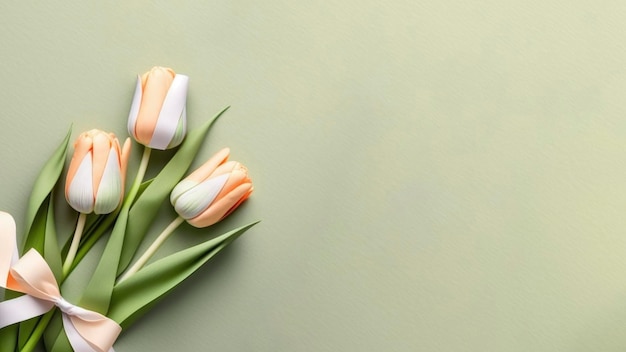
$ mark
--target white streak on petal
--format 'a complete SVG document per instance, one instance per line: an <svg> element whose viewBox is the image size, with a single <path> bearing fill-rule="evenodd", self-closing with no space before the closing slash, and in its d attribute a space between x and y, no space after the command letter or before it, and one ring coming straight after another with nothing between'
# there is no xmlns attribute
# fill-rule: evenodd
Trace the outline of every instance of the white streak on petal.
<svg viewBox="0 0 626 352"><path fill-rule="evenodd" d="M188 76L176 74L163 103L155 128L154 133L149 145L152 148L163 150L167 149L176 131L180 117L186 118L186 114L182 115L185 109L189 79Z"/></svg>
<svg viewBox="0 0 626 352"><path fill-rule="evenodd" d="M205 181L192 188L178 197L174 205L176 212L185 219L190 219L197 216L207 209L217 196L229 178L230 174L224 174Z"/></svg>
<svg viewBox="0 0 626 352"><path fill-rule="evenodd" d="M111 149L102 177L96 197L94 208L94 212L97 214L106 214L110 213L116 209L120 202L122 194L122 185L120 163L115 149Z"/></svg>
<svg viewBox="0 0 626 352"><path fill-rule="evenodd" d="M140 108L142 97L142 84L141 77L138 75L137 82L134 97L131 106L128 121L128 131L131 136L135 139L135 130L138 114Z"/></svg>
<svg viewBox="0 0 626 352"><path fill-rule="evenodd" d="M175 186L170 195L170 201L173 206L176 202L179 197L186 192L199 184L198 182L185 179L184 179Z"/></svg>
<svg viewBox="0 0 626 352"><path fill-rule="evenodd" d="M88 152L81 162L72 180L68 190L68 202L72 208L81 213L92 213L94 204L93 193L92 161L92 152Z"/></svg>

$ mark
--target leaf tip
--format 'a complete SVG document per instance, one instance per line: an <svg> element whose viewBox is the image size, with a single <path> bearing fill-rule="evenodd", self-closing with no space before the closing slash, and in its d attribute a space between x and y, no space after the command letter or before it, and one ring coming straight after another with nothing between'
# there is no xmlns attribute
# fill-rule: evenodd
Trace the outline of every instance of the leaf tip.
<svg viewBox="0 0 626 352"><path fill-rule="evenodd" d="M220 117L228 110L229 110L231 106L229 105L228 105L219 112L214 116L211 122L213 122L217 120Z"/></svg>

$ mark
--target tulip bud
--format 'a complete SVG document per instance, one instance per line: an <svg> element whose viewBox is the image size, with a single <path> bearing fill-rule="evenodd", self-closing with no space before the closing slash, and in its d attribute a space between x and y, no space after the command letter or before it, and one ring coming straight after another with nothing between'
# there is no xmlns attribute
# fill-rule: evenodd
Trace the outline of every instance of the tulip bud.
<svg viewBox="0 0 626 352"><path fill-rule="evenodd" d="M223 219L233 211L244 201L249 197L253 190L253 186L247 170L242 164L234 161L227 161L230 150L226 148L217 153L202 166L176 185L171 194L170 200L177 213L191 225L199 228L209 226Z"/></svg>
<svg viewBox="0 0 626 352"><path fill-rule="evenodd" d="M188 76L177 74L170 68L155 67L138 78L134 98L131 106L128 123L129 134L139 143L151 148L163 150L178 146L184 139L186 132L186 101L188 86Z"/></svg>
<svg viewBox="0 0 626 352"><path fill-rule="evenodd" d="M116 209L123 199L126 169L130 152L130 139L127 139L122 149L114 134L94 129L80 135L74 145L74 153L70 163L66 181L65 192L66 199L72 208L81 213L107 214Z"/></svg>

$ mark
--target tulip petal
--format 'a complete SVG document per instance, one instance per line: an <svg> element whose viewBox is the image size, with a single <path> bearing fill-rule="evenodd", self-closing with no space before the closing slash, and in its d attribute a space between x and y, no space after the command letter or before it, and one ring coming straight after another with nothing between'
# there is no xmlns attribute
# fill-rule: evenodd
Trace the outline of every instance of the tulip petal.
<svg viewBox="0 0 626 352"><path fill-rule="evenodd" d="M92 174L93 180L93 196L95 199L99 187L102 176L108 161L111 148L111 137L107 134L99 131L91 133L93 137L92 158L92 164L93 170Z"/></svg>
<svg viewBox="0 0 626 352"><path fill-rule="evenodd" d="M242 164L237 163L230 173L230 176L227 182L222 189L220 193L217 197L218 199L224 197L228 193L232 191L237 187L242 184L247 183L251 183L251 180L248 175L247 170Z"/></svg>
<svg viewBox="0 0 626 352"><path fill-rule="evenodd" d="M122 183L120 165L116 149L110 149L109 157L104 170L102 176L95 200L94 211L97 214L108 214L115 210L121 201L122 193Z"/></svg>
<svg viewBox="0 0 626 352"><path fill-rule="evenodd" d="M228 214L229 214L244 200L248 197L252 189L252 183L247 183L239 186L222 198L218 198L207 210L196 217L186 221L193 226L200 228L212 225L224 218Z"/></svg>
<svg viewBox="0 0 626 352"><path fill-rule="evenodd" d="M92 170L92 155L90 151L84 157L76 171L76 172L68 188L66 196L68 202L72 208L81 213L90 213L93 211L94 199L93 195Z"/></svg>
<svg viewBox="0 0 626 352"><path fill-rule="evenodd" d="M66 186L65 188L66 198L69 190L69 186L75 175L81 163L84 158L90 151L92 147L92 142L91 137L86 134L82 134L76 141L74 145L74 152L71 159L66 178Z"/></svg>
<svg viewBox="0 0 626 352"><path fill-rule="evenodd" d="M182 217L186 219L190 219L196 217L207 209L215 199L228 179L229 175L225 174L216 178L212 178L199 184L178 197L174 206L177 213Z"/></svg>
<svg viewBox="0 0 626 352"><path fill-rule="evenodd" d="M185 179L184 179L177 184L172 191L170 195L170 204L175 205L179 197L186 192L199 184L198 182L192 181Z"/></svg>
<svg viewBox="0 0 626 352"><path fill-rule="evenodd" d="M135 127L135 136L137 141L145 145L149 145L155 132L161 110L174 76L171 71L160 68L154 68L147 77L144 85L142 99Z"/></svg>
<svg viewBox="0 0 626 352"><path fill-rule="evenodd" d="M163 150L167 149L174 137L181 118L186 118L185 107L189 80L188 76L177 74L174 78L171 84L161 107L151 140L149 145L151 148Z"/></svg>
<svg viewBox="0 0 626 352"><path fill-rule="evenodd" d="M227 161L217 167L209 176L209 178L211 178L219 176L223 174L230 174L239 164L239 162L235 161Z"/></svg>
<svg viewBox="0 0 626 352"><path fill-rule="evenodd" d="M142 98L142 81L140 76L138 76L137 79L136 87L133 100L131 106L128 122L128 133L136 139L135 128Z"/></svg>
<svg viewBox="0 0 626 352"><path fill-rule="evenodd" d="M185 179L198 182L201 182L208 178L215 170L218 166L224 163L228 159L230 152L230 148L224 148L215 154L200 167L193 172Z"/></svg>
<svg viewBox="0 0 626 352"><path fill-rule="evenodd" d="M120 155L120 166L122 182L122 189L124 189L125 185L125 179L126 181L128 163L130 155L131 146L131 142L130 138L127 138L123 146L122 147Z"/></svg>
<svg viewBox="0 0 626 352"><path fill-rule="evenodd" d="M248 199L254 189L253 187L250 187L248 191L232 206L231 207L222 217L220 220L226 217L232 213L237 207L247 199Z"/></svg>

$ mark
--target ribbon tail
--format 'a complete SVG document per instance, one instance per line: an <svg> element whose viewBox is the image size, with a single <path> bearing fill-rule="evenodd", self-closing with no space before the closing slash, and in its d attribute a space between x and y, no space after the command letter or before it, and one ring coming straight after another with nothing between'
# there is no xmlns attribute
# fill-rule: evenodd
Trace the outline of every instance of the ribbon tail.
<svg viewBox="0 0 626 352"><path fill-rule="evenodd" d="M44 314L49 311L54 307L53 303L48 301L39 299L29 295L25 295L17 298L2 302L0 302L0 329L10 325L24 321Z"/></svg>
<svg viewBox="0 0 626 352"><path fill-rule="evenodd" d="M63 325L68 339L74 351L81 352L102 352L95 349L80 335L67 315L63 314L62 316L63 320Z"/></svg>
<svg viewBox="0 0 626 352"><path fill-rule="evenodd" d="M66 334L71 345L74 351L81 352L115 352L112 346L108 351L104 351L96 348L86 340L83 338L74 325L71 319L66 313L62 315L63 320L63 324Z"/></svg>

